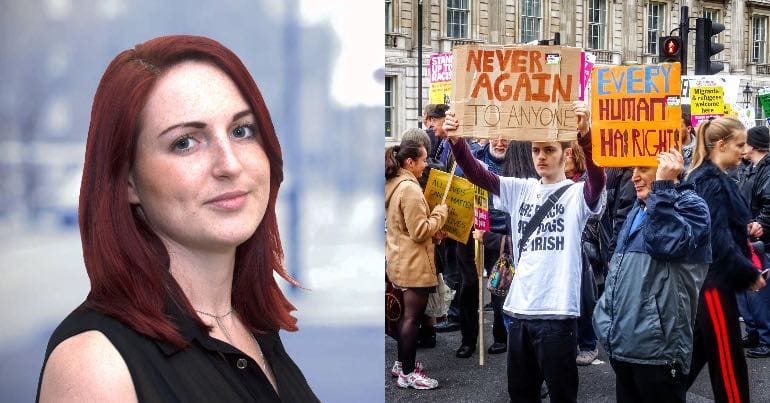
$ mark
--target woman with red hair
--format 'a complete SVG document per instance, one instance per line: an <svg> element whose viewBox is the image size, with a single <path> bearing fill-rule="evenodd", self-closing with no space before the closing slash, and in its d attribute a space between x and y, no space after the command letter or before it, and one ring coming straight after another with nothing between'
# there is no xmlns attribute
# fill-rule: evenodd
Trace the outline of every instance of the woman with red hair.
<svg viewBox="0 0 770 403"><path fill-rule="evenodd" d="M61 323L50 339L38 389L38 401L318 401L298 368L287 354L278 335L279 329L297 331L292 305L286 300L273 276L274 272L296 286L282 265L283 254L275 214L276 195L283 177L281 150L266 106L252 76L234 53L211 39L192 36L167 36L151 40L119 54L104 72L93 102L79 202L79 219L85 264L92 287L84 303Z"/></svg>

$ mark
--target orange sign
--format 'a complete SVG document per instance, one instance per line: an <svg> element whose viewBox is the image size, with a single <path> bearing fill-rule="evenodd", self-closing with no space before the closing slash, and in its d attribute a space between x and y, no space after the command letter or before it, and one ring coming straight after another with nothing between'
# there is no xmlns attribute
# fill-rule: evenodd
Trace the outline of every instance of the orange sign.
<svg viewBox="0 0 770 403"><path fill-rule="evenodd" d="M593 69L591 79L591 109L593 158L597 165L608 167L657 166L657 154L661 151L667 151L672 147L681 150L679 131L681 127L680 70L680 63L666 63L655 65L615 66L598 66Z"/></svg>
<svg viewBox="0 0 770 403"><path fill-rule="evenodd" d="M500 137L519 140L542 141L566 141L575 139L577 123L573 105L580 95L581 49L557 46L529 46L519 45L497 46L464 45L453 48L452 106L461 123L458 135L481 138L495 138Z"/></svg>

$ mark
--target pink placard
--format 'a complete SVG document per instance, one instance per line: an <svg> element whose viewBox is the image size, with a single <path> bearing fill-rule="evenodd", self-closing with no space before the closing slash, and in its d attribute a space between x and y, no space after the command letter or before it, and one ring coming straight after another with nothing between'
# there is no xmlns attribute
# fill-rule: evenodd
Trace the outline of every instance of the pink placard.
<svg viewBox="0 0 770 403"><path fill-rule="evenodd" d="M451 51L446 53L436 53L430 55L429 64L430 72L429 70L430 83L445 82L451 82L452 78L452 68L453 59Z"/></svg>

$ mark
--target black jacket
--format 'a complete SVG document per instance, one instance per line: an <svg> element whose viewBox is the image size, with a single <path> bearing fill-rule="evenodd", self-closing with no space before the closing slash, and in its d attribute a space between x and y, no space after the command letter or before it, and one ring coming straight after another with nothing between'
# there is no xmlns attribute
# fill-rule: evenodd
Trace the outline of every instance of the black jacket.
<svg viewBox="0 0 770 403"><path fill-rule="evenodd" d="M747 225L752 219L746 203L735 182L710 161L706 160L688 176L687 181L695 186L696 191L706 202L710 210L711 228L712 261L703 287L719 286L736 290L745 290L757 279L759 272L750 259L750 253L748 247L748 238Z"/></svg>
<svg viewBox="0 0 770 403"><path fill-rule="evenodd" d="M629 212L637 199L636 194L631 178L633 170L629 168L606 168L607 180L607 201L606 208L601 218L600 223L599 235L600 239L600 253L605 266L604 271L607 272L610 259L615 251L618 235Z"/></svg>
<svg viewBox="0 0 770 403"><path fill-rule="evenodd" d="M739 186L742 194L748 204L751 216L753 220L761 224L763 229L763 236L760 238L765 245L767 251L770 246L770 153L759 161L755 167L750 165L742 167L742 173L740 176Z"/></svg>

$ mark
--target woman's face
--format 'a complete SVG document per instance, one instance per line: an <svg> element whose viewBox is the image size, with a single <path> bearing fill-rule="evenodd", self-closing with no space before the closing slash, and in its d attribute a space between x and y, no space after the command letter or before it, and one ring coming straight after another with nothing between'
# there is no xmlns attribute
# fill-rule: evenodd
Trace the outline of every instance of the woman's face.
<svg viewBox="0 0 770 403"><path fill-rule="evenodd" d="M417 179L421 176L424 170L427 166L427 152L424 147L420 147L420 155L415 159L410 158L406 160L406 167Z"/></svg>
<svg viewBox="0 0 770 403"><path fill-rule="evenodd" d="M252 235L260 223L266 210L270 186L270 169L268 160L261 146L253 112L231 79L218 68L204 62L188 61L175 66L158 79L140 116L140 130L135 159L129 175L129 202L140 205L145 219L158 235L166 242L194 250L227 251L242 243Z"/></svg>
<svg viewBox="0 0 770 403"><path fill-rule="evenodd" d="M746 130L741 130L734 133L734 135L728 140L719 142L718 149L720 154L719 157L722 166L726 167L730 167L738 165L745 154L747 135Z"/></svg>

